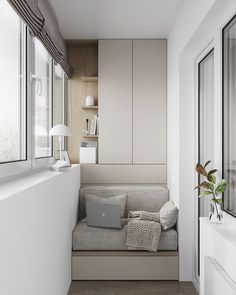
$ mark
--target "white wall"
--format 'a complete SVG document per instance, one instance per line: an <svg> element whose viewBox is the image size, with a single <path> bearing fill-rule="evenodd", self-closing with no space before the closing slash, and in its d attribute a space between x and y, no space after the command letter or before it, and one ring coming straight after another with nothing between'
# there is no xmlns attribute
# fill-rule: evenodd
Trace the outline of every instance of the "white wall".
<svg viewBox="0 0 236 295"><path fill-rule="evenodd" d="M167 163L168 170L167 174L168 182L168 187L170 191L170 196L178 206L179 204L179 171L180 167L179 162L179 102L180 98L179 94L180 92L179 88L180 74L180 56L183 50L204 18L215 1L216 0L184 0L183 4L168 36L168 62L167 79L168 83L167 108L167 121L168 129L167 134L168 138Z"/></svg>
<svg viewBox="0 0 236 295"><path fill-rule="evenodd" d="M6 184L0 185L0 294L7 295L66 295L71 282L71 265L72 231L77 221L78 196L80 181L80 168L77 164L68 171L63 173L45 172L40 173Z"/></svg>
<svg viewBox="0 0 236 295"><path fill-rule="evenodd" d="M168 181L171 192L172 199L179 204L180 211L179 224L180 280L186 281L195 279L195 232L196 217L195 219L197 197L194 192L194 187L196 180L194 169L197 159L196 155L197 151L196 130L196 101L195 60L213 39L216 47L215 54L215 88L215 102L214 111L215 123L214 142L215 146L214 155L214 163L217 168L221 169L221 56L221 30L223 26L235 12L236 0L214 1L185 1L171 33L169 43L169 68L168 87L169 91L168 98L169 138L168 147ZM177 130L178 138L171 135ZM179 195L175 196L177 190ZM175 149L170 149L173 145ZM176 146L180 149L176 151ZM176 54L176 46L178 50ZM174 110L178 108L177 112Z"/></svg>

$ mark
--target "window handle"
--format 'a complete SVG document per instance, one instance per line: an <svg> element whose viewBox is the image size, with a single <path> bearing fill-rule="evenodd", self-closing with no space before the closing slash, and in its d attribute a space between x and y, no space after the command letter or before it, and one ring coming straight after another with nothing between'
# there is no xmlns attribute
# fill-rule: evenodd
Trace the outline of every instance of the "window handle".
<svg viewBox="0 0 236 295"><path fill-rule="evenodd" d="M40 78L38 78L39 91L38 94L40 97L42 94L42 79Z"/></svg>
<svg viewBox="0 0 236 295"><path fill-rule="evenodd" d="M38 75L31 73L30 79L32 83L33 82L35 81L35 91L40 97L42 94L42 79L39 78Z"/></svg>

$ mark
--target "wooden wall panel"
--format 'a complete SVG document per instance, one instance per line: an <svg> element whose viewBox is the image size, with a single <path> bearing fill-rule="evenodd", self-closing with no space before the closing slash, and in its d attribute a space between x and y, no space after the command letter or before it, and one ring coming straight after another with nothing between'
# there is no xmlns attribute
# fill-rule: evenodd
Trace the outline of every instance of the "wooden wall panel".
<svg viewBox="0 0 236 295"><path fill-rule="evenodd" d="M98 46L97 41L67 41L68 49L69 61L73 68L73 77L68 80L68 125L71 129L71 137L68 138L68 150L70 159L72 163L79 163L79 154L80 142L85 140L82 136L82 132L86 127L86 118L91 118L96 111L90 110L82 110L82 108L85 104L85 99L87 95L93 95L96 99L95 103L97 104L98 92L98 87L96 82L83 82L81 78L83 76L98 76Z"/></svg>

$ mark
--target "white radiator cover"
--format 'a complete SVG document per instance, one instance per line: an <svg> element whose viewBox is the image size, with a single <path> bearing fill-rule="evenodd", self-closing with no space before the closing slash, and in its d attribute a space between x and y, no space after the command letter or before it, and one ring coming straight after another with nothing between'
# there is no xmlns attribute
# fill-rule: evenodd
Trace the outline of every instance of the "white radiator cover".
<svg viewBox="0 0 236 295"><path fill-rule="evenodd" d="M203 295L216 295L220 294L227 295L236 294L236 269L235 265L236 257L236 219L224 212L223 224L220 225L209 222L208 218L200 218L200 294Z"/></svg>
<svg viewBox="0 0 236 295"><path fill-rule="evenodd" d="M231 295L236 295L236 284L229 276L219 264L215 259L209 256L205 256L205 287L204 294L207 295L220 295L224 294Z"/></svg>

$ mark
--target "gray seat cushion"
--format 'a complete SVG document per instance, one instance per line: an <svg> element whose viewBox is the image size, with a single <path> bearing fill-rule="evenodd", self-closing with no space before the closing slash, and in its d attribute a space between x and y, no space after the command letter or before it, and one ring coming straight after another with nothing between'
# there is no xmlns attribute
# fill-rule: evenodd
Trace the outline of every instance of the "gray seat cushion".
<svg viewBox="0 0 236 295"><path fill-rule="evenodd" d="M120 229L101 228L93 227L89 227L86 222L86 220L82 220L82 221L78 223L73 232L73 250L114 250L112 251L128 250L126 244L127 224ZM170 250L174 251L177 250L178 244L178 238L177 233L175 229L169 229L161 232L161 238L159 246L159 250L166 250L166 251Z"/></svg>
<svg viewBox="0 0 236 295"><path fill-rule="evenodd" d="M129 211L133 211L140 210L151 212L156 212L160 211L161 207L169 200L168 190L165 186L157 185L95 185L87 186L80 189L79 210L79 220L82 220L86 216L85 209L85 194L87 193L102 197L106 197L115 196L121 194L126 194L127 198L125 213L125 217L127 217Z"/></svg>

